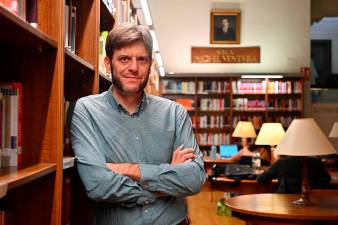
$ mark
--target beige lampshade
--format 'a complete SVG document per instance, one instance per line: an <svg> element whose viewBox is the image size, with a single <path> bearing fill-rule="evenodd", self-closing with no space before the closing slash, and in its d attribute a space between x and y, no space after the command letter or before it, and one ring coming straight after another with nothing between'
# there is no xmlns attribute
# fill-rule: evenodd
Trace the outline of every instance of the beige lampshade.
<svg viewBox="0 0 338 225"><path fill-rule="evenodd" d="M338 137L338 122L335 122L330 132L329 137L334 138Z"/></svg>
<svg viewBox="0 0 338 225"><path fill-rule="evenodd" d="M267 145L274 146L280 143L280 141L284 135L286 133L285 132L281 124L282 123L263 123L256 140L255 143L257 145Z"/></svg>
<svg viewBox="0 0 338 225"><path fill-rule="evenodd" d="M254 138L256 137L256 133L254 128L252 122L248 121L239 121L236 126L234 131L232 135L233 137L250 138Z"/></svg>
<svg viewBox="0 0 338 225"><path fill-rule="evenodd" d="M281 141L278 145L275 152L279 155L302 156L310 156L323 155L336 154L336 151L324 133L317 124L313 118L308 118L304 119L294 119L287 130Z"/></svg>

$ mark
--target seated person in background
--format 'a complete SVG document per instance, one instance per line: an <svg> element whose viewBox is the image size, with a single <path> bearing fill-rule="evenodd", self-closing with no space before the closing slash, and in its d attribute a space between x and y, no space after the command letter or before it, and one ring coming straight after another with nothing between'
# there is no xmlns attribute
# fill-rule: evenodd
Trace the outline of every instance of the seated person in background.
<svg viewBox="0 0 338 225"><path fill-rule="evenodd" d="M253 147L251 146L248 138L242 138L241 141L242 148L238 151L238 153L230 158L230 162L233 163L246 164L251 165L251 159L254 154L258 152L259 154L260 152L261 164L262 165L270 165L270 155L269 150L266 149L262 147L260 147L253 149Z"/></svg>
<svg viewBox="0 0 338 225"><path fill-rule="evenodd" d="M278 179L278 193L299 193L301 189L302 179L302 171L303 161L301 157L291 156L280 156L278 160L267 170L257 177L258 183L265 184L269 183L273 179ZM308 172L310 188L328 188L331 179L330 175L326 170L323 164L319 158L313 157L308 157Z"/></svg>

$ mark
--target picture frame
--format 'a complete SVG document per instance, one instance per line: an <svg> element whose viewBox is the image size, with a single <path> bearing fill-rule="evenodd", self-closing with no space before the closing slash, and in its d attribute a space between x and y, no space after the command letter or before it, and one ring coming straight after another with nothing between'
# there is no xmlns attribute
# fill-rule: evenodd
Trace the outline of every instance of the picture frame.
<svg viewBox="0 0 338 225"><path fill-rule="evenodd" d="M210 44L240 44L240 32L241 14L240 10L236 9L212 9L210 15Z"/></svg>

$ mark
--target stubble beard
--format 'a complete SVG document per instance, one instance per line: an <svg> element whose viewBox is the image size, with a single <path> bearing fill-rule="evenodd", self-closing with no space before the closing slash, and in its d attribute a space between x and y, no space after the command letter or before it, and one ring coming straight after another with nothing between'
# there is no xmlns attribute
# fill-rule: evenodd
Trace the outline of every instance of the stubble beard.
<svg viewBox="0 0 338 225"><path fill-rule="evenodd" d="M111 69L112 79L112 83L119 91L125 95L127 95L129 94L124 88L122 83L120 79L117 75L114 74L113 69L112 67ZM148 71L148 75L144 81L139 85L138 89L135 94L138 94L142 92L146 86L148 82L149 76L149 69Z"/></svg>

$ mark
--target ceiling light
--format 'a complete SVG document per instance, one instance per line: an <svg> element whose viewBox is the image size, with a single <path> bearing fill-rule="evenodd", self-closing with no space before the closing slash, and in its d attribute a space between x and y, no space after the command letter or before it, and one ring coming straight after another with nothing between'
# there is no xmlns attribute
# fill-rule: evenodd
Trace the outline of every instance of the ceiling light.
<svg viewBox="0 0 338 225"><path fill-rule="evenodd" d="M157 64L159 67L163 67L163 63L160 53L156 53L155 55Z"/></svg>
<svg viewBox="0 0 338 225"><path fill-rule="evenodd" d="M160 76L163 76L161 77L165 76L165 72L164 67L159 67L159 70Z"/></svg>
<svg viewBox="0 0 338 225"><path fill-rule="evenodd" d="M283 75L242 75L241 78L250 78L248 79L253 78L276 78L278 79L283 78Z"/></svg>
<svg viewBox="0 0 338 225"><path fill-rule="evenodd" d="M148 26L151 26L152 25L152 21L149 9L147 0L141 0L141 3L145 19Z"/></svg>
<svg viewBox="0 0 338 225"><path fill-rule="evenodd" d="M155 31L154 30L150 30L151 36L152 36L153 44L153 51L157 52L158 50L159 52L159 45L157 40Z"/></svg>

